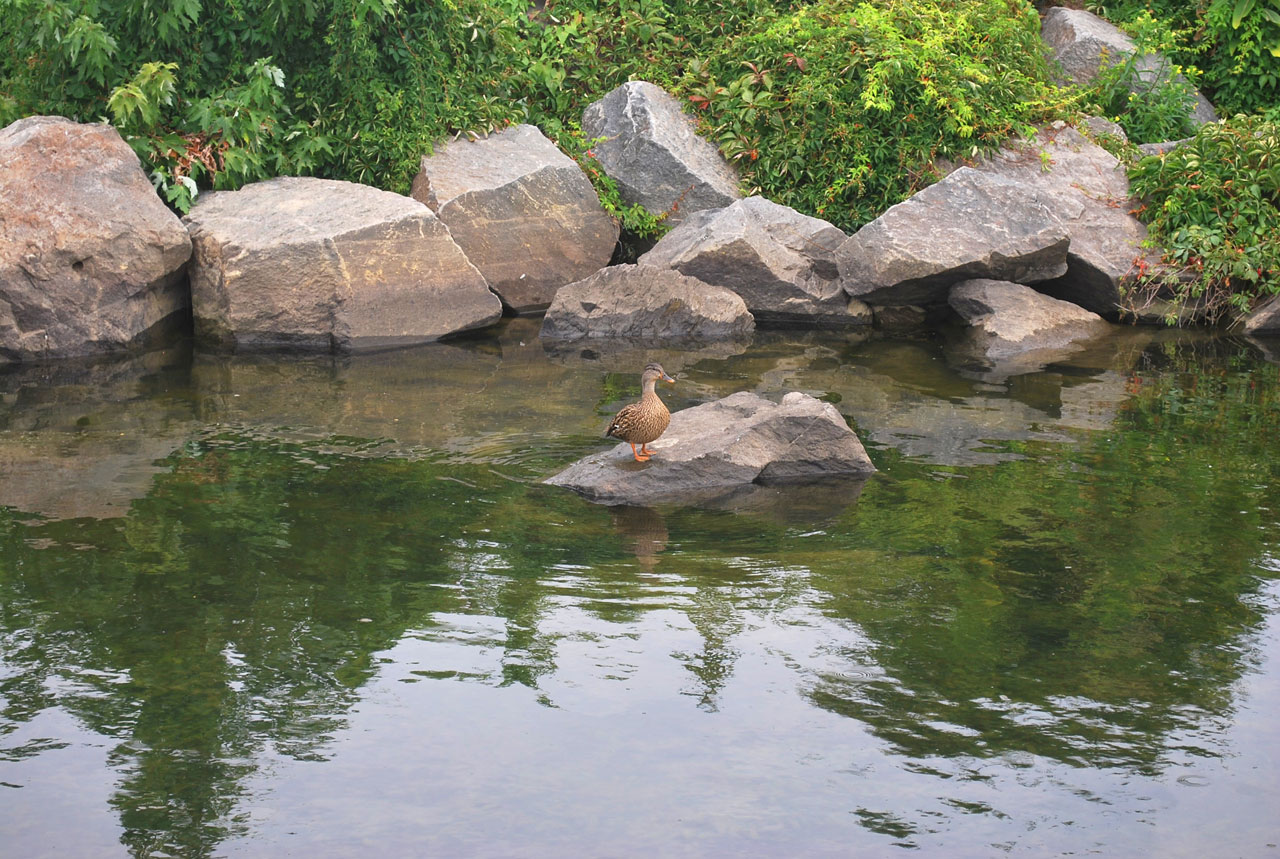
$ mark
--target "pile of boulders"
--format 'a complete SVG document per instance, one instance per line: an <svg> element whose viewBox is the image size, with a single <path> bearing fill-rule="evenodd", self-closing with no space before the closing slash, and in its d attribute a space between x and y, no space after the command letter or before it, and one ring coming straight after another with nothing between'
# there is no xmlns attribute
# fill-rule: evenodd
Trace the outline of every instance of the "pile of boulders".
<svg viewBox="0 0 1280 859"><path fill-rule="evenodd" d="M132 151L111 127L51 117L27 117L0 131L0 360L17 361L139 347L191 326L201 341L227 347L343 350L411 344L486 326L505 313L543 313L546 341L642 339L731 340L744 338L758 324L896 328L957 315L980 332L1023 330L990 353L1097 333L1062 301L1109 321L1119 319L1125 285L1161 261L1142 245L1147 231L1134 216L1124 167L1090 137L1120 130L1104 121L1045 127L1038 135L958 168L849 236L831 224L757 196L742 198L736 173L671 96L653 84L632 80L585 108L582 121L597 163L617 184L622 199L661 214L672 229L632 266L610 266L620 231L580 167L532 125L519 125L485 137L442 140L423 158L409 197L346 182L303 178L277 179L201 196L182 220L161 203ZM1087 12L1054 7L1044 17L1043 34L1067 80L1084 81L1136 50L1124 34ZM1139 91L1175 78L1169 61L1155 54L1137 58ZM976 281L1022 299L978 305L965 296ZM1213 108L1197 94L1193 121L1213 122ZM1276 330L1268 312L1249 320L1249 331ZM1015 327L988 317L1022 313Z"/></svg>

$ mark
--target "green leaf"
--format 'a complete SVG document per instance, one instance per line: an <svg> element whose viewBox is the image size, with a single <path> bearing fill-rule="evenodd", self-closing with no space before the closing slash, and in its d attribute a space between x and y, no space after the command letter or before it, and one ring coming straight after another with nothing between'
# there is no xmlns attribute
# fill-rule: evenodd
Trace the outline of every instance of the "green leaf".
<svg viewBox="0 0 1280 859"><path fill-rule="evenodd" d="M1234 8L1231 25L1233 29L1238 29L1244 18L1254 6L1255 0L1237 0Z"/></svg>

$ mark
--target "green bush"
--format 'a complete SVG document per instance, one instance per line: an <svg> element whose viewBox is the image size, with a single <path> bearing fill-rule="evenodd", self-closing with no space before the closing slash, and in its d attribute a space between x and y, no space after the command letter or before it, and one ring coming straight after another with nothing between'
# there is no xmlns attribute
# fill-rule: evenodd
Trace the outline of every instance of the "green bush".
<svg viewBox="0 0 1280 859"><path fill-rule="evenodd" d="M1025 0L923 0L919 2L817 0L719 45L704 61L693 62L679 84L726 155L737 163L747 184L773 200L825 218L849 231L936 179L934 159L975 155L1029 129L1055 111L1057 95L1049 85L1037 15Z"/></svg>
<svg viewBox="0 0 1280 859"><path fill-rule="evenodd" d="M1214 319L1232 308L1243 310L1258 298L1280 292L1280 123L1257 116L1238 115L1233 119L1201 127L1192 139L1164 155L1145 157L1130 169L1131 192L1146 203L1140 215L1148 224L1152 243L1166 250L1167 259L1193 278L1189 279L1173 276L1149 286L1170 289L1177 303L1203 307Z"/></svg>
<svg viewBox="0 0 1280 859"><path fill-rule="evenodd" d="M1144 56L1158 52L1167 57L1176 56L1187 35L1187 31L1175 31L1145 11L1138 14L1125 28L1134 41L1135 51L1121 58L1111 58L1113 62L1102 69L1088 91L1088 97L1098 103L1101 112L1121 125L1129 139L1136 143L1169 141L1189 136L1196 129L1190 118L1195 107L1194 84L1199 72L1193 67L1183 67L1170 60L1167 72L1160 80L1141 80L1140 61Z"/></svg>
<svg viewBox="0 0 1280 859"><path fill-rule="evenodd" d="M1105 0L1088 4L1087 8L1119 25L1131 23L1146 12L1174 29L1188 32L1192 37L1170 55L1174 61L1184 66L1196 66L1202 73L1201 88L1223 115L1263 112L1280 106L1280 0Z"/></svg>

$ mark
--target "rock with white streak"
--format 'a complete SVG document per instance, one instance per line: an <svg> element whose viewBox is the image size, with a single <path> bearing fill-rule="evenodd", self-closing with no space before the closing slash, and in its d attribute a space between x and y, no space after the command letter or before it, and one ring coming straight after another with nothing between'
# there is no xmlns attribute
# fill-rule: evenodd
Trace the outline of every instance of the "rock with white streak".
<svg viewBox="0 0 1280 859"><path fill-rule="evenodd" d="M740 198L737 175L714 144L698 136L694 119L683 112L679 102L659 87L646 81L629 81L585 108L581 125L587 138L597 141L592 149L603 170L615 181L624 202L641 205L654 214L667 214L667 224L677 224L694 211L725 207Z"/></svg>

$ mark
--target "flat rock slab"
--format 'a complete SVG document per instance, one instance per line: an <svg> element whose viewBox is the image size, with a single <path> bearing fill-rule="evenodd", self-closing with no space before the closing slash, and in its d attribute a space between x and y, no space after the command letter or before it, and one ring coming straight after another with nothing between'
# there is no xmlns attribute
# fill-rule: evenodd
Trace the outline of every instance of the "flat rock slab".
<svg viewBox="0 0 1280 859"><path fill-rule="evenodd" d="M1087 84L1096 78L1104 64L1113 65L1136 53L1136 47L1131 38L1117 27L1087 11L1056 7L1048 10L1043 18L1041 36L1053 51L1053 57L1061 66L1069 81L1079 84ZM1152 89L1173 80L1189 87L1185 77L1174 72L1171 62L1161 54L1145 54L1136 63L1137 78L1129 86L1139 97L1146 96ZM1198 90L1190 87L1194 101L1188 116L1195 125L1216 122L1218 118L1213 107Z"/></svg>
<svg viewBox="0 0 1280 859"><path fill-rule="evenodd" d="M835 253L848 236L828 222L808 216L756 195L721 208L694 213L661 239L656 246L639 259L640 264L673 270L734 291L744 299L747 307L760 322L832 326L869 325L872 314L861 302L851 302L841 287Z"/></svg>
<svg viewBox="0 0 1280 859"><path fill-rule="evenodd" d="M643 81L633 81L623 84L586 108L581 121L586 138L599 141L592 146L598 163L617 185L624 202L641 205L654 214L668 213L666 223L675 225L695 211L725 207L739 198L738 177L715 145L697 135L695 120L684 113L679 102L655 84Z"/></svg>
<svg viewBox="0 0 1280 859"><path fill-rule="evenodd" d="M200 339L235 348L294 348L331 351L410 345L493 323L501 316L501 302L453 240L448 228L426 205L403 196L348 182L307 178L281 178L249 185L237 191L203 194L186 219L196 249L191 271L193 313Z"/></svg>
<svg viewBox="0 0 1280 859"><path fill-rule="evenodd" d="M38 116L18 120L0 131L0 362L97 354L139 344L168 327L185 324L189 303L184 268L191 254L191 241L179 219L160 201L133 151L110 125L76 123L60 117Z"/></svg>
<svg viewBox="0 0 1280 859"><path fill-rule="evenodd" d="M422 157L420 171L413 184L412 196L428 205L449 228L456 242L507 306L520 313L546 309L559 287L582 279L609 264L620 231L617 223L602 207L594 189L580 167L535 127L526 123L477 140L460 139L439 144L432 155Z"/></svg>
<svg viewBox="0 0 1280 859"><path fill-rule="evenodd" d="M663 339L704 341L748 338L754 330L754 320L742 298L734 292L673 271L638 265L621 265L604 269L583 280L560 288L544 318L540 337L550 340L577 340L590 338Z"/></svg>
<svg viewBox="0 0 1280 859"><path fill-rule="evenodd" d="M851 296L876 305L944 305L951 285L964 279L989 278L1029 283L1056 278L1066 273L1069 236L1053 209L1058 205L1049 190L1030 182L963 167L887 210L855 233L839 249L836 256L843 288Z"/></svg>
<svg viewBox="0 0 1280 859"><path fill-rule="evenodd" d="M1100 316L1071 303L1044 295L1025 285L988 279L976 279L958 283L950 292L949 303L983 340L983 350L989 357L1001 358L1039 349L1056 349L1106 332L1111 327Z"/></svg>
<svg viewBox="0 0 1280 859"><path fill-rule="evenodd" d="M776 484L843 476L858 480L876 472L859 440L834 406L797 391L786 394L778 405L751 392L739 392L723 399L674 413L667 431L648 447L656 453L647 463L636 462L627 444L586 457L544 482L574 490L594 502L614 505L704 501L730 494L750 484Z"/></svg>

